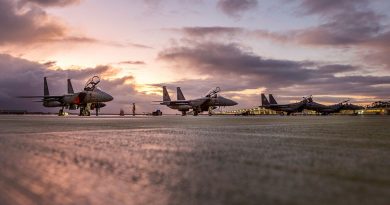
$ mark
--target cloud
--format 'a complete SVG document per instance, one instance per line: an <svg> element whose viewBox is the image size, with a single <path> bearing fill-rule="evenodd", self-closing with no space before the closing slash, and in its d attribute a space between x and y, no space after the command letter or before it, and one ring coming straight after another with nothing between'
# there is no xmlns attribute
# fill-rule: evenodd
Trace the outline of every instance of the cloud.
<svg viewBox="0 0 390 205"><path fill-rule="evenodd" d="M151 111L155 108L150 102L159 98L159 96L153 95L147 95L136 90L137 85L134 77L130 75L119 78L111 78L121 71L111 66L102 65L90 68L67 70L47 68L55 62L50 62L41 64L4 54L0 54L0 67L3 73L0 77L0 109L26 109L30 111L45 111L58 112L57 108L45 108L39 103L34 102L30 99L20 99L15 96L28 96L33 95L38 96L43 94L43 76L48 77L49 90L51 95L61 95L66 93L66 79L71 78L75 91L81 91L86 81L92 76L97 75L102 79L99 85L103 90L109 93L114 97L114 101L107 103L107 107L102 109L102 113L119 113L119 109L130 105L130 102L136 102L139 111Z"/></svg>
<svg viewBox="0 0 390 205"><path fill-rule="evenodd" d="M217 86L221 86L223 90L232 91L238 91L248 89L256 89L260 87L265 87L268 92L274 92L283 95L288 95L303 96L311 94L318 95L346 95L373 96L381 99L385 99L390 97L386 86L390 85L390 76L375 76L351 75L356 71L360 71L363 69L352 65L334 64L326 64L317 62L297 61L270 59L266 59L250 51L246 50L237 44L228 44L209 42L203 42L169 48L160 52L158 59L164 62L176 69L183 67L192 71L194 76L203 74L210 76L205 80L196 80L198 85Z"/></svg>
<svg viewBox="0 0 390 205"><path fill-rule="evenodd" d="M367 0L334 0L318 1L306 0L302 0L301 3L301 8L303 8L304 12L304 14L317 14L328 15L333 14L339 12L343 12L351 10L354 10L358 8L366 7L369 1Z"/></svg>
<svg viewBox="0 0 390 205"><path fill-rule="evenodd" d="M54 39L57 41L61 41L73 43L101 43L101 41L97 39L92 38L83 36L64 36L66 37L61 37L61 39Z"/></svg>
<svg viewBox="0 0 390 205"><path fill-rule="evenodd" d="M142 61L122 61L117 64L124 64L139 65L145 65L146 63Z"/></svg>
<svg viewBox="0 0 390 205"><path fill-rule="evenodd" d="M299 16L315 15L319 16L319 24L308 28L288 30L281 32L274 32L264 29L250 30L243 28L235 28L236 30L232 31L220 29L220 32L228 33L233 36L234 31L240 31L240 34L261 39L268 39L275 42L296 44L315 47L347 49L346 51L351 52L368 62L374 63L378 67L382 67L388 70L390 69L390 61L387 56L390 51L390 25L387 21L389 17L371 8L371 2L367 0L337 0L323 1L297 0L301 2ZM202 32L201 27L194 30L200 32L183 32L189 37L193 37L195 33L207 34L207 30Z"/></svg>
<svg viewBox="0 0 390 205"><path fill-rule="evenodd" d="M324 23L313 27L296 31L292 34L294 40L302 44L320 46L345 46L352 47L352 49L369 50L371 54L363 54L363 58L369 61L382 64L388 69L390 69L390 61L385 57L389 51L389 43L390 25L386 22L388 17L370 8L372 2L367 0L341 0L319 1L301 0L301 7L304 15L317 15L321 16Z"/></svg>
<svg viewBox="0 0 390 205"><path fill-rule="evenodd" d="M151 47L145 45L134 43L121 43L109 41L105 41L89 37L71 35L68 28L62 23L46 13L41 7L32 5L24 5L21 7L17 5L14 1L8 0L0 0L0 26L5 29L0 29L0 45L9 44L24 44L61 42L72 43L98 43L111 46L124 47L151 48ZM54 3L56 2L60 4L66 1L46 1Z"/></svg>
<svg viewBox="0 0 390 205"><path fill-rule="evenodd" d="M267 30L261 29L256 29L258 30L250 31L250 35L251 34L257 38L264 39L269 39L273 41L283 42L287 42L290 41L294 33L294 32L285 33L281 33L273 32Z"/></svg>
<svg viewBox="0 0 390 205"><path fill-rule="evenodd" d="M65 36L55 39L51 39L47 41L53 41L63 43L63 42L70 43L84 43L99 44L108 46L119 47L132 47L142 49L152 49L154 48L149 46L137 43L128 42L110 41L103 40L89 37L83 36Z"/></svg>
<svg viewBox="0 0 390 205"><path fill-rule="evenodd" d="M73 43L78 44L82 43L101 44L118 47L134 47L138 48L151 49L150 46L134 43L133 42L121 43L113 41L107 41L81 35L73 35L70 28L59 20L48 14L41 6L64 6L69 4L78 2L78 0L36 0L24 1L0 0L0 27L4 29L0 29L0 46L15 45L26 47L26 44L59 43Z"/></svg>
<svg viewBox="0 0 390 205"><path fill-rule="evenodd" d="M371 41L385 34L388 29L388 25L382 24L386 17L369 8L369 1L365 0L336 0L322 1L300 0L301 15L317 15L321 16L319 25L313 26L308 28L297 30L292 30L281 33L270 32L266 30L259 30L254 32L260 37L262 37L280 41L293 41L303 44L325 46L349 46L360 45Z"/></svg>
<svg viewBox="0 0 390 205"><path fill-rule="evenodd" d="M204 37L211 36L215 37L216 36L220 37L221 35L232 36L240 33L243 32L243 29L238 27L227 27L216 26L212 27L185 27L179 30L182 32L187 36L190 37Z"/></svg>
<svg viewBox="0 0 390 205"><path fill-rule="evenodd" d="M23 0L20 2L25 3L31 3L36 4L40 6L46 6L44 7L51 6L66 6L72 4L78 3L81 1L79 0Z"/></svg>
<svg viewBox="0 0 390 205"><path fill-rule="evenodd" d="M297 36L299 41L305 44L324 45L355 45L371 41L383 31L380 21L382 17L370 11L365 12L346 12L329 17L326 23L315 27L303 30Z"/></svg>
<svg viewBox="0 0 390 205"><path fill-rule="evenodd" d="M153 49L153 47L146 45L135 43L127 43L123 45L128 46L129 46L137 48L146 49Z"/></svg>
<svg viewBox="0 0 390 205"><path fill-rule="evenodd" d="M162 5L162 0L143 0L146 5L150 8L155 8L153 9L160 7L161 3Z"/></svg>
<svg viewBox="0 0 390 205"><path fill-rule="evenodd" d="M64 36L66 32L66 28L61 24L50 17L45 11L38 7L34 6L24 8L23 11L17 8L15 1L7 0L0 0L0 27L2 28L0 31L0 44L13 43L29 43L39 41L45 41L55 39Z"/></svg>
<svg viewBox="0 0 390 205"><path fill-rule="evenodd" d="M56 61L49 61L45 62L41 65L43 65L49 68L57 66L56 65Z"/></svg>
<svg viewBox="0 0 390 205"><path fill-rule="evenodd" d="M252 75L256 75L261 78L265 78L269 75L284 81L279 83L285 83L291 81L297 81L309 77L312 71L303 69L305 64L310 65L310 62L297 62L285 60L279 60L265 59L252 53L253 52L243 50L238 44L208 43L196 43L192 46L173 47L161 52L159 55L159 59L167 62L173 62L184 67L192 67L197 71L212 75L229 74L250 76ZM284 76L288 76L288 78L282 77Z"/></svg>
<svg viewBox="0 0 390 205"><path fill-rule="evenodd" d="M386 69L390 70L390 58L388 57L390 52L390 31L389 31L370 39L370 41L363 42L362 44L362 48L365 49L370 49L370 53L364 55L364 59L368 61L373 61L377 63L383 64L388 68Z"/></svg>
<svg viewBox="0 0 390 205"><path fill-rule="evenodd" d="M218 0L217 7L222 10L225 14L230 16L233 17L238 17L243 13L256 7L257 7L258 3L257 0Z"/></svg>

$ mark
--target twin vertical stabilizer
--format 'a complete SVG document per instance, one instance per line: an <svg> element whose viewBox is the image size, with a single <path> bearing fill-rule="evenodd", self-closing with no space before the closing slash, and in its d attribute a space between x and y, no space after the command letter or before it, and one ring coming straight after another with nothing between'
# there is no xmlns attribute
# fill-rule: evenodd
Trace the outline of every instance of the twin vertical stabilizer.
<svg viewBox="0 0 390 205"><path fill-rule="evenodd" d="M44 77L44 96L50 96L48 85L47 81L47 77ZM74 94L74 90L71 82L71 79L67 79L67 86L68 94Z"/></svg>
<svg viewBox="0 0 390 205"><path fill-rule="evenodd" d="M272 94L269 94L269 102L268 100L265 95L265 94L262 93L261 96L261 100L262 106L275 105L277 105L277 103L275 99Z"/></svg>
<svg viewBox="0 0 390 205"><path fill-rule="evenodd" d="M44 77L44 96L50 96L48 85L47 81L47 77ZM68 94L74 94L74 92L72 84L70 79L67 79L67 86Z"/></svg>
<svg viewBox="0 0 390 205"><path fill-rule="evenodd" d="M49 96L50 95L47 82L47 77L44 77L44 96Z"/></svg>
<svg viewBox="0 0 390 205"><path fill-rule="evenodd" d="M274 105L278 104L274 98L272 94L269 94L269 100L270 104L276 104Z"/></svg>
<svg viewBox="0 0 390 205"><path fill-rule="evenodd" d="M270 104L267 99L265 95L262 93L261 96L261 100L262 106L268 106Z"/></svg>
<svg viewBox="0 0 390 205"><path fill-rule="evenodd" d="M185 98L182 92L180 87L177 87L177 100L185 100Z"/></svg>
<svg viewBox="0 0 390 205"><path fill-rule="evenodd" d="M163 101L171 101L170 97L166 88L166 86L163 86Z"/></svg>
<svg viewBox="0 0 390 205"><path fill-rule="evenodd" d="M72 87L71 79L67 79L67 86L68 94L74 94L73 85Z"/></svg>

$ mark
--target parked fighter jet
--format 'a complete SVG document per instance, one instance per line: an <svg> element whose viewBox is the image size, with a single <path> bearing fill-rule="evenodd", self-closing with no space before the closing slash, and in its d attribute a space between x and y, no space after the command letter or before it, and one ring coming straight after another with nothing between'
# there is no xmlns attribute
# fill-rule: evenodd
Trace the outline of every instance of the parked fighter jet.
<svg viewBox="0 0 390 205"><path fill-rule="evenodd" d="M218 107L225 106L233 106L238 104L235 101L225 98L216 94L221 91L219 87L218 87L209 91L205 96L197 99L190 100L186 100L179 86L177 89L177 101L172 101L165 86L163 86L163 101L159 101L161 105L165 105L172 109L176 109L182 112L183 116L192 109L193 111L193 115L196 116L201 112L208 111L210 116L212 115L212 111Z"/></svg>
<svg viewBox="0 0 390 205"><path fill-rule="evenodd" d="M43 98L37 102L42 102L44 107L62 107L59 111L59 115L61 116L65 115L64 108L71 110L75 110L80 108L80 116L90 116L90 110L96 109L96 116L98 116L99 109L105 106L104 102L108 102L114 99L112 96L102 91L95 86L100 82L100 78L97 76L93 76L87 83L83 91L76 93L74 93L73 87L69 78L67 81L68 94L57 96L50 95L46 77L44 77L44 96L21 96L21 98Z"/></svg>
<svg viewBox="0 0 390 205"><path fill-rule="evenodd" d="M305 106L305 109L316 111L316 112L321 114L322 115L328 115L332 113L337 113L341 111L342 110L359 110L364 109L364 107L356 105L351 104L347 103L350 101L348 100L346 100L336 104L330 105L324 105L313 101L312 97L308 98L308 101Z"/></svg>
<svg viewBox="0 0 390 205"><path fill-rule="evenodd" d="M288 116L289 115L292 113L297 112L302 112L308 100L305 98L299 102L295 103L285 104L278 104L272 94L269 94L269 102L266 97L262 92L261 96L261 100L262 104L260 107L263 107L267 109L271 109L272 110L286 112Z"/></svg>

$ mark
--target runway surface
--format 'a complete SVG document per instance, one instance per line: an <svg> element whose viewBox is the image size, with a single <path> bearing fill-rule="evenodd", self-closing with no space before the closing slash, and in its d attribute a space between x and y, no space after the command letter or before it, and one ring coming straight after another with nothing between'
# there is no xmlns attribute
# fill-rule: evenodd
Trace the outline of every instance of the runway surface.
<svg viewBox="0 0 390 205"><path fill-rule="evenodd" d="M390 117L386 116L264 116L260 117L204 116L120 117L114 117L0 116L0 205L59 204L222 204L363 204L390 204Z"/></svg>

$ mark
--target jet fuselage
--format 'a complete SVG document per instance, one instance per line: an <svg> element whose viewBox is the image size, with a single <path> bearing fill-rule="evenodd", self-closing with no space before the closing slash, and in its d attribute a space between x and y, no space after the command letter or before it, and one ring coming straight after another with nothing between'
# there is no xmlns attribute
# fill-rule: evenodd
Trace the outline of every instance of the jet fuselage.
<svg viewBox="0 0 390 205"><path fill-rule="evenodd" d="M80 92L74 93L70 78L67 80L68 84L68 94L62 95L50 95L46 76L44 79L44 96L21 96L21 98L42 98L37 102L42 102L44 107L61 107L58 115L64 115L64 108L68 109L73 110L80 108L80 115L90 115L89 109L96 109L96 115L98 115L98 109L105 106L104 102L108 102L113 100L112 96L96 87L96 85L100 82L100 78L97 76L95 76L89 80L84 90Z"/></svg>
<svg viewBox="0 0 390 205"><path fill-rule="evenodd" d="M165 105L172 109L176 109L182 112L183 115L186 115L186 112L192 109L195 115L201 112L205 111L209 111L210 115L212 110L218 107L229 106L233 106L238 104L234 101L218 95L217 94L220 90L219 88L214 90L212 94L208 94L204 97L199 98L190 100L186 100L179 86L177 89L177 94L178 100L174 101L171 101L167 90L165 86L163 86L163 101L159 104Z"/></svg>

